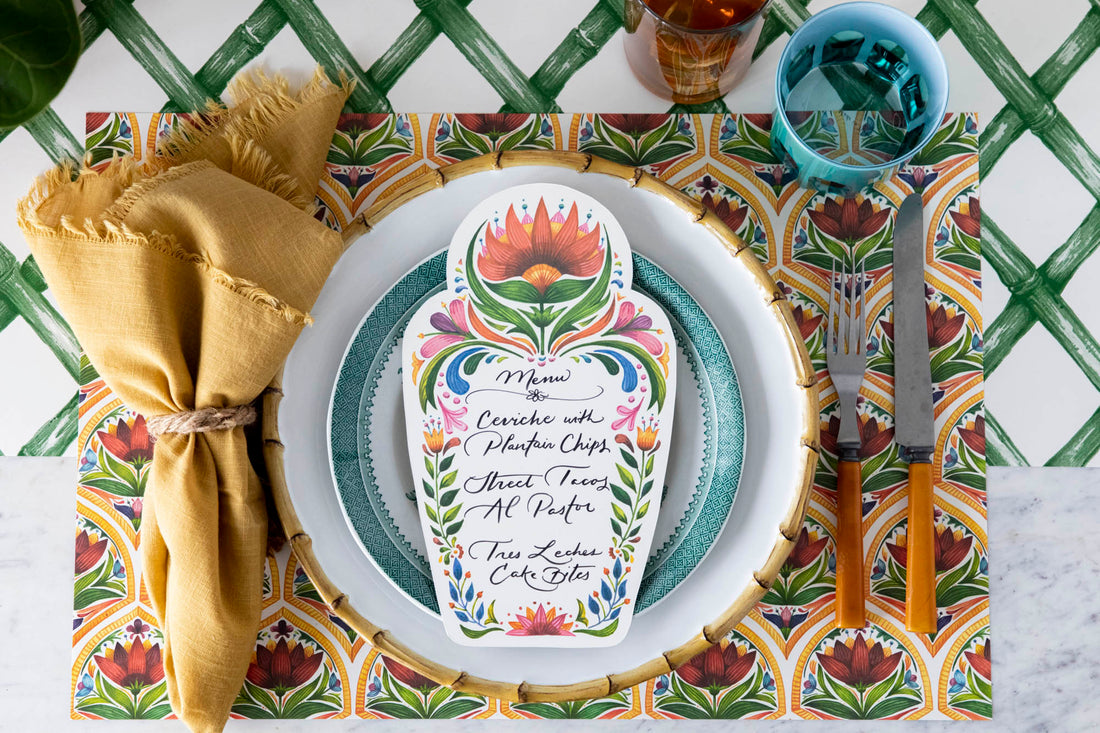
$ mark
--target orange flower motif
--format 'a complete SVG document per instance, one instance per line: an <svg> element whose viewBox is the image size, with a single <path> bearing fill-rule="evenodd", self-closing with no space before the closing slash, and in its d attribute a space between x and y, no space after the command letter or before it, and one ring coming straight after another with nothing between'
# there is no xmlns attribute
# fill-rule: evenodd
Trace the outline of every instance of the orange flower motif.
<svg viewBox="0 0 1100 733"><path fill-rule="evenodd" d="M636 442L639 449L643 451L649 451L653 449L657 441L658 428L654 419L651 418L643 421L641 426L637 428L637 438Z"/></svg>
<svg viewBox="0 0 1100 733"><path fill-rule="evenodd" d="M984 456L986 450L985 421L984 416L978 416L972 424L968 424L967 427L959 428L959 434L965 444L972 450Z"/></svg>
<svg viewBox="0 0 1100 733"><path fill-rule="evenodd" d="M103 556L107 546L107 538L98 538L93 543L86 530L82 530L76 538L75 549L75 574L80 575L95 566Z"/></svg>
<svg viewBox="0 0 1100 733"><path fill-rule="evenodd" d="M294 643L292 648L284 637L277 644L257 645L255 661L250 664L246 675L247 679L258 686L272 690L280 696L312 679L323 661L323 655L320 651L307 654L302 644Z"/></svg>
<svg viewBox="0 0 1100 733"><path fill-rule="evenodd" d="M702 202L705 206L713 211L728 227L732 232L737 232L743 224L747 216L748 211L748 207L744 205L732 210L728 200L724 198L720 198L716 203L710 193L706 192L702 198Z"/></svg>
<svg viewBox="0 0 1100 733"><path fill-rule="evenodd" d="M940 524L936 526L936 536L934 546L934 561L937 574L948 571L959 565L968 555L973 543L973 536L964 534L962 530L952 530L945 525ZM907 538L905 533L901 533L896 537L894 542L887 542L886 547L895 561L904 568L907 563Z"/></svg>
<svg viewBox="0 0 1100 733"><path fill-rule="evenodd" d="M428 692L439 687L439 684L419 673L387 657L383 656L382 661L386 669L396 678L405 685L411 688L416 689L424 693Z"/></svg>
<svg viewBox="0 0 1100 733"><path fill-rule="evenodd" d="M424 437L423 451L430 456L445 453L459 445L461 441L457 436L445 441L444 421L434 417L425 421L422 433Z"/></svg>
<svg viewBox="0 0 1100 733"><path fill-rule="evenodd" d="M600 119L612 127L635 138L658 128L668 120L669 115L665 113L635 114L624 114L612 113L610 114L601 114Z"/></svg>
<svg viewBox="0 0 1100 733"><path fill-rule="evenodd" d="M877 418L864 414L860 414L858 427L861 439L860 458L866 458L873 457L888 447L893 440L895 431L893 427L883 428ZM834 414L830 417L828 422L821 425L820 434L820 441L823 448L830 453L837 455L837 439L839 435L840 420L838 415Z"/></svg>
<svg viewBox="0 0 1100 733"><path fill-rule="evenodd" d="M516 616L514 621L509 621L512 630L506 632L506 635L519 636L575 636L571 631L572 623L566 621L566 615L558 615L555 607L550 607L548 611L540 603L536 609L527 608L524 616Z"/></svg>
<svg viewBox="0 0 1100 733"><path fill-rule="evenodd" d="M722 688L735 685L748 675L754 667L757 652L723 639L717 644L697 655L676 670L678 676L693 687L707 689L716 692Z"/></svg>
<svg viewBox="0 0 1100 733"><path fill-rule="evenodd" d="M902 655L900 651L887 655L881 643L865 639L862 632L857 632L855 637L843 642L838 640L831 649L816 653L817 659L827 673L841 683L862 691L886 679L895 671L902 659Z"/></svg>
<svg viewBox="0 0 1100 733"><path fill-rule="evenodd" d="M444 434L441 428L424 432L425 443L429 451L434 454L440 453L443 449L444 443Z"/></svg>
<svg viewBox="0 0 1100 733"><path fill-rule="evenodd" d="M926 321L929 343L929 347L933 349L939 348L952 342L962 329L965 321L965 314L961 312L954 313L954 309L950 312L942 305L930 306L926 307Z"/></svg>
<svg viewBox="0 0 1100 733"><path fill-rule="evenodd" d="M506 114L492 113L490 114L456 114L455 118L465 128L475 133L484 135L494 140L517 129L529 120L529 114Z"/></svg>
<svg viewBox="0 0 1100 733"><path fill-rule="evenodd" d="M511 205L506 216L504 232L498 238L491 223L487 225L485 235L485 248L478 256L479 271L489 280L500 281L521 277L535 287L540 295L545 295L547 288L563 276L590 277L599 272L603 264L599 223L589 232L578 227L578 211L575 202L564 221L551 221L544 200L540 198L533 221L522 225ZM560 212L554 219L561 219Z"/></svg>
<svg viewBox="0 0 1100 733"><path fill-rule="evenodd" d="M96 435L107 450L123 461L140 465L152 460L154 439L148 433L144 416L139 415L132 421L121 420L116 424L109 427L107 431L97 431Z"/></svg>
<svg viewBox="0 0 1100 733"><path fill-rule="evenodd" d="M813 317L809 317L809 311L805 311L801 305L797 305L792 310L795 321L803 340L807 340L812 336L823 319L823 313Z"/></svg>
<svg viewBox="0 0 1100 733"><path fill-rule="evenodd" d="M94 659L100 671L115 684L134 693L159 682L164 678L161 650L158 643L147 647L141 639L137 639L125 646L121 643L116 643L113 650L107 649L105 656L95 655Z"/></svg>
<svg viewBox="0 0 1100 733"><path fill-rule="evenodd" d="M851 243L864 239L879 231L888 219L890 213L889 209L875 207L870 200L857 195L853 197L833 199L828 198L807 214L820 231L835 239Z"/></svg>
<svg viewBox="0 0 1100 733"><path fill-rule="evenodd" d="M949 213L957 227L972 238L980 238L981 229L980 216L981 211L980 206L979 199L973 196L969 196L967 201L960 204L958 211L953 211Z"/></svg>
<svg viewBox="0 0 1100 733"><path fill-rule="evenodd" d="M827 537L818 537L816 531L811 535L807 527L803 526L796 541L795 545L790 552L786 565L794 569L806 567L816 559L824 549L828 541Z"/></svg>
<svg viewBox="0 0 1100 733"><path fill-rule="evenodd" d="M976 652L966 651L965 656L975 671L985 679L991 681L991 639L988 639L982 644L977 645Z"/></svg>

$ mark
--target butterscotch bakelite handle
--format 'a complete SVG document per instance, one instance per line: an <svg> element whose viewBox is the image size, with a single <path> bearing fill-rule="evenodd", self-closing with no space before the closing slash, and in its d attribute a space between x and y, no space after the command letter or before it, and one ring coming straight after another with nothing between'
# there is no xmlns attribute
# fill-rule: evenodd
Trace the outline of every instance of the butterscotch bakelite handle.
<svg viewBox="0 0 1100 733"><path fill-rule="evenodd" d="M932 470L932 463L912 462L909 466L909 486L907 540L906 625L909 631L921 633L934 633L937 629L936 574L934 555L935 534L934 530Z"/></svg>
<svg viewBox="0 0 1100 733"><path fill-rule="evenodd" d="M858 461L839 460L838 465L838 500L837 554L837 623L840 628L862 628L865 624L865 609L863 593L863 548L861 466Z"/></svg>

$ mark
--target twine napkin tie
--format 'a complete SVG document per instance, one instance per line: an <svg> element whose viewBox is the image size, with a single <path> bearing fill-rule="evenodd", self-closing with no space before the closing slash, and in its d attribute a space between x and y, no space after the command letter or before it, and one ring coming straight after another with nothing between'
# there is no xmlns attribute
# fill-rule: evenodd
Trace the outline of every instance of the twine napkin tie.
<svg viewBox="0 0 1100 733"><path fill-rule="evenodd" d="M186 411L148 417L146 423L148 432L155 438L165 433L184 434L225 430L249 425L255 422L257 414L254 406L250 404L224 408L205 408L200 410Z"/></svg>

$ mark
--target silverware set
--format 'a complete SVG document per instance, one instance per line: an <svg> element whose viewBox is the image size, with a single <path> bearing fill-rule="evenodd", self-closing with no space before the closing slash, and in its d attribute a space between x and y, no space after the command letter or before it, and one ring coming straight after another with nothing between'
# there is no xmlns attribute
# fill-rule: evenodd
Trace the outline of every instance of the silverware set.
<svg viewBox="0 0 1100 733"><path fill-rule="evenodd" d="M917 193L907 197L895 216L893 251L894 399L895 438L908 465L908 508L906 580L906 628L915 633L935 633L937 624L935 585L932 465L935 441L924 279L924 230L922 200ZM840 424L837 445L837 625L845 629L865 626L860 440L857 400L866 367L866 272L842 262L839 273L835 264L831 275L825 345L827 367L839 398Z"/></svg>

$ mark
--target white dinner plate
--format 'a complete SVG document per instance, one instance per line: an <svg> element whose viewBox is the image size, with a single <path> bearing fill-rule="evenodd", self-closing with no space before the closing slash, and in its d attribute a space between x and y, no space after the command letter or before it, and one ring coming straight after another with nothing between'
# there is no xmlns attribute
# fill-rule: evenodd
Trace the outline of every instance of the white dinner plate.
<svg viewBox="0 0 1100 733"><path fill-rule="evenodd" d="M284 491L302 531L312 539L312 558L355 611L416 654L473 677L547 685L566 685L632 670L695 638L717 619L729 619L728 610L772 577L786 556L804 508L816 439L816 397L804 352L786 306L776 307L774 287L746 252L734 257L727 239L697 222L703 214L686 211L660 185L634 186L620 177L544 165L525 165L448 178L445 186L415 196L375 223L371 231L352 244L335 267L312 312L315 323L302 334L285 364L277 426L283 447ZM743 398L746 448L735 510L703 562L650 612L637 616L624 642L613 647L586 650L482 648L474 652L449 640L439 619L423 612L368 559L348 525L330 471L327 441L330 396L348 343L375 302L417 264L443 248L464 216L478 203L498 190L536 181L564 184L593 196L613 212L627 234L633 250L658 265L687 290L712 321L731 355Z"/></svg>

